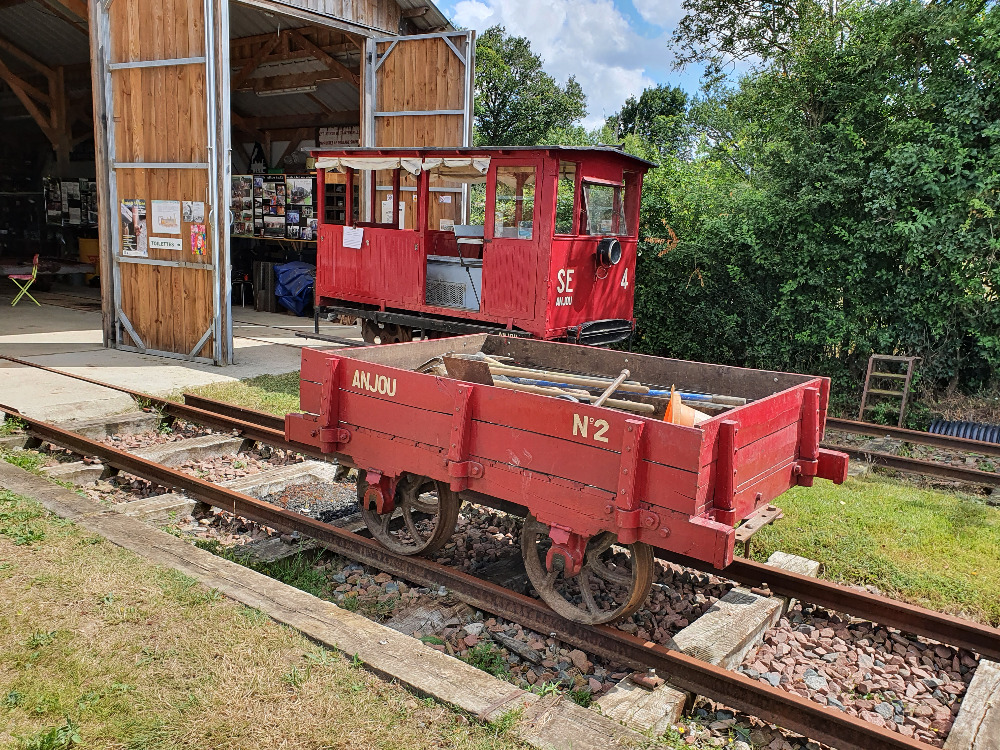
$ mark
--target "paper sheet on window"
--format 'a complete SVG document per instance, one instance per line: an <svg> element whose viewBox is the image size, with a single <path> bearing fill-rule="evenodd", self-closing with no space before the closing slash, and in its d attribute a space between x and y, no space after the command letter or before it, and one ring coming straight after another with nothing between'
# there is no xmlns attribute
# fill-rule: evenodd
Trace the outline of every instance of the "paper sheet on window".
<svg viewBox="0 0 1000 750"><path fill-rule="evenodd" d="M343 245L345 248L360 249L363 241L364 229L357 227L345 227L343 229Z"/></svg>

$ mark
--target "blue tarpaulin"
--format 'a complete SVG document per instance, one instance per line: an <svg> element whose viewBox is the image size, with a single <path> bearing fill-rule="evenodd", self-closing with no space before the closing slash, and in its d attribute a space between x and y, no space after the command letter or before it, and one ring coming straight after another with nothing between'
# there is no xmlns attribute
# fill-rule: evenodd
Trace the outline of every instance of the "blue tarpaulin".
<svg viewBox="0 0 1000 750"><path fill-rule="evenodd" d="M276 295L279 303L299 316L303 316L306 309L312 301L316 269L312 264L297 261L274 266L277 280L276 289Z"/></svg>

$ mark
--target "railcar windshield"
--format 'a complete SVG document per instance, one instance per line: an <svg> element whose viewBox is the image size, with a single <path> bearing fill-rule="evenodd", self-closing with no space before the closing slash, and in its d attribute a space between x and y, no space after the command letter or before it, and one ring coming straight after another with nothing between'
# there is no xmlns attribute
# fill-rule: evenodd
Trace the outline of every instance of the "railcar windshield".
<svg viewBox="0 0 1000 750"><path fill-rule="evenodd" d="M584 181L582 190L584 215L583 232L592 235L611 235L624 236L630 234L626 219L625 204L624 183L620 185L588 182Z"/></svg>

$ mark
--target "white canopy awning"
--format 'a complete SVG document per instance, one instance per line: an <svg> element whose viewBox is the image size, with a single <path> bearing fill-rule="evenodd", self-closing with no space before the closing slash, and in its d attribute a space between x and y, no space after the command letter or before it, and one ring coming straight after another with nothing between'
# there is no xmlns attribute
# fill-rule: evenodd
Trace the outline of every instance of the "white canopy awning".
<svg viewBox="0 0 1000 750"><path fill-rule="evenodd" d="M381 157L343 156L341 157L319 157L316 161L317 168L339 171L349 168L356 170L386 170L402 168L414 175L418 175L423 170L431 170L443 176L458 178L482 178L489 169L490 157L429 158L421 160L417 158Z"/></svg>

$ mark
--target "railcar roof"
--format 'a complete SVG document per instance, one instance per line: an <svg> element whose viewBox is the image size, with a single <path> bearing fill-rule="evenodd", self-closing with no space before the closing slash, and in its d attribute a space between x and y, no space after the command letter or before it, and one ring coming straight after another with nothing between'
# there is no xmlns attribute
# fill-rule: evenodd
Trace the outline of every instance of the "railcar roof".
<svg viewBox="0 0 1000 750"><path fill-rule="evenodd" d="M335 154L397 156L434 155L455 154L461 156L499 156L507 154L528 152L564 154L607 153L639 165L644 165L646 169L658 167L657 163L627 153L619 146L568 146L554 145L550 146L431 147L315 147L303 150L315 155L320 154L328 155Z"/></svg>

